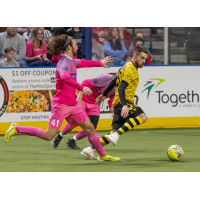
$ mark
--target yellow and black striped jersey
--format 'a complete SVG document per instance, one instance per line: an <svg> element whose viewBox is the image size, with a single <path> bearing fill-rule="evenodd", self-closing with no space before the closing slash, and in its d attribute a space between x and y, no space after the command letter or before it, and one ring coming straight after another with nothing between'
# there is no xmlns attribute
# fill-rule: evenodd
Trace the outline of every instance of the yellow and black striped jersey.
<svg viewBox="0 0 200 200"><path fill-rule="evenodd" d="M117 77L115 89L115 95L112 106L113 106L113 109L118 103L122 103L120 101L118 89L122 80L126 81L128 84L128 85L125 90L125 96L126 100L130 101L131 103L133 100L133 98L139 82L139 76L137 67L131 62L127 62L119 71L117 75Z"/></svg>

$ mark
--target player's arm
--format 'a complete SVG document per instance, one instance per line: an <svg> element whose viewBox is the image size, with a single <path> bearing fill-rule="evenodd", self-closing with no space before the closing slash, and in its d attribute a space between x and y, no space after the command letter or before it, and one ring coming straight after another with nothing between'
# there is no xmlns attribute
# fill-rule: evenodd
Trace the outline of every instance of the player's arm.
<svg viewBox="0 0 200 200"><path fill-rule="evenodd" d="M59 74L62 80L68 85L77 89L80 91L84 91L82 92L86 95L91 95L92 93L93 92L89 89L91 88L85 87L77 82L77 81L72 78L70 73L62 68L63 69L59 71Z"/></svg>
<svg viewBox="0 0 200 200"><path fill-rule="evenodd" d="M113 119L114 113L114 107L113 109L112 104L114 97L113 95L112 98L111 96L108 102L109 108L112 115L111 116Z"/></svg>
<svg viewBox="0 0 200 200"><path fill-rule="evenodd" d="M109 68L110 67L106 65L108 64L106 63L113 62L113 58L110 56L108 56L101 61L92 61L81 59L73 59L75 60L75 64L77 68L82 68L97 67L101 67L101 66L105 68Z"/></svg>
<svg viewBox="0 0 200 200"><path fill-rule="evenodd" d="M129 111L126 100L125 95L125 90L128 85L128 83L126 81L122 80L118 89L119 96L121 104L123 105L121 113L121 115L124 119L125 118L128 116Z"/></svg>
<svg viewBox="0 0 200 200"><path fill-rule="evenodd" d="M103 93L103 94L96 98L96 104L98 105L102 104L100 103L105 100L109 92L114 88L116 84L117 76L110 82L110 83Z"/></svg>
<svg viewBox="0 0 200 200"><path fill-rule="evenodd" d="M77 97L77 102L80 104L82 100L83 94L83 93L84 92L80 91Z"/></svg>
<svg viewBox="0 0 200 200"><path fill-rule="evenodd" d="M133 76L131 71L129 69L125 68L123 77L119 87L118 90L120 101L123 106L122 108L121 115L124 119L125 118L128 116L129 111L126 100L125 94L125 90L128 86L132 80L132 76Z"/></svg>

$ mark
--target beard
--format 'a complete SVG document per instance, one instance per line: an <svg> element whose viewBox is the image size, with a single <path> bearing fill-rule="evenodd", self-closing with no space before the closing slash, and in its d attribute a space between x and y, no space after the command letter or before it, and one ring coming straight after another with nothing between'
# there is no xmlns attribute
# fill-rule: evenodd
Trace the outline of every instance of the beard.
<svg viewBox="0 0 200 200"><path fill-rule="evenodd" d="M143 67L145 63L139 64L139 63L136 59L135 64L135 66L138 68L142 68Z"/></svg>
<svg viewBox="0 0 200 200"><path fill-rule="evenodd" d="M72 48L73 57L74 56L78 55L77 54L77 52L75 51L73 47Z"/></svg>

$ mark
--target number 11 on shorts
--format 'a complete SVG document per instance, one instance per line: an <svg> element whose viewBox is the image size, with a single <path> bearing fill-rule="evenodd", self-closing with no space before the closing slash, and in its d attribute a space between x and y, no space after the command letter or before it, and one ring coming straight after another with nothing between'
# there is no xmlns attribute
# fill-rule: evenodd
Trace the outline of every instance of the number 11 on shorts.
<svg viewBox="0 0 200 200"><path fill-rule="evenodd" d="M55 123L57 128L59 124L59 120L57 120L57 124L56 124L56 120L54 118L51 123L54 127L55 125Z"/></svg>

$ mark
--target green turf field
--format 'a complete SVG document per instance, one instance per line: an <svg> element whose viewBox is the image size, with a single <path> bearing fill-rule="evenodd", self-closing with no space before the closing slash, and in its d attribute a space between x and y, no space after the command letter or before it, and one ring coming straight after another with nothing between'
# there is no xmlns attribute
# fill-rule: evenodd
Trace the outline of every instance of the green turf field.
<svg viewBox="0 0 200 200"><path fill-rule="evenodd" d="M75 150L67 148L66 145L67 140L75 134L71 133L65 136L56 150L52 148L51 143L40 139L23 135L14 136L6 145L4 142L4 136L0 135L0 171L3 172L69 172L200 172L200 128L188 129L156 129L134 130L131 131L122 135L118 141L118 145L115 147L110 144L105 148L107 153L113 156L117 156L121 157L121 161L117 162L103 162L91 160L88 160L81 155L79 150ZM167 148L173 144L181 145L185 153L181 161L172 162L167 157ZM89 146L87 138L77 142L77 145L82 149ZM100 131L98 135L102 136L108 132L106 131Z"/></svg>

